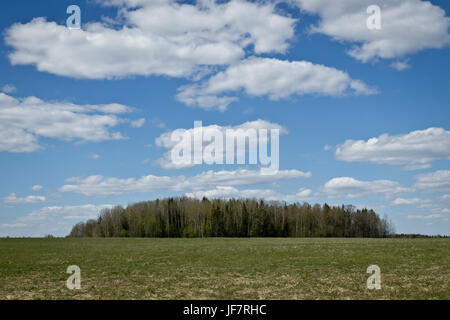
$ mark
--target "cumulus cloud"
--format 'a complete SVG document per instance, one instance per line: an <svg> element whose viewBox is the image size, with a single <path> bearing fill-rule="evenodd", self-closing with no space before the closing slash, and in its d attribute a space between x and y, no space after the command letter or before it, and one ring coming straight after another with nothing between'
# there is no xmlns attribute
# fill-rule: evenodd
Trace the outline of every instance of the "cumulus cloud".
<svg viewBox="0 0 450 320"><path fill-rule="evenodd" d="M163 122L160 120L156 118L154 118L150 120L151 124L157 128L162 129L166 129L167 127L167 125Z"/></svg>
<svg viewBox="0 0 450 320"><path fill-rule="evenodd" d="M424 209L434 214L449 214L450 212L450 195L446 194L445 194L438 198L424 200L419 206Z"/></svg>
<svg viewBox="0 0 450 320"><path fill-rule="evenodd" d="M237 61L245 56L245 50L252 50L257 54L273 52L283 53L289 46L288 40L293 38L295 19L276 13L275 4L270 2L257 3L235 0L223 3L212 1L199 1L194 4L181 4L174 0L142 1L129 0L125 1L97 1L105 5L118 7L118 18L106 21L84 24L80 30L70 30L65 26L38 17L30 22L13 24L6 32L5 42L13 49L9 56L12 65L35 65L38 70L54 74L76 78L99 79L123 77L137 75L147 76L154 75L164 75L174 77L188 77L202 70L206 66L214 66L227 65Z"/></svg>
<svg viewBox="0 0 450 320"><path fill-rule="evenodd" d="M114 206L108 204L102 205L85 204L87 205L65 206L50 206L35 210L24 216L17 219L11 223L0 224L0 235L5 236L21 236L25 235L39 237L48 234L52 234L56 236L64 236L68 235L73 225L78 222L96 218L101 210L105 208L110 208Z"/></svg>
<svg viewBox="0 0 450 320"><path fill-rule="evenodd" d="M450 170L439 170L437 171L418 175L415 177L416 181L414 185L415 188L420 189L426 192L450 192Z"/></svg>
<svg viewBox="0 0 450 320"><path fill-rule="evenodd" d="M378 58L389 59L415 53L426 49L441 48L449 43L448 29L450 22L444 10L428 1L416 0L396 0L384 1L379 4L381 9L381 30L369 30L366 24L368 16L366 11L369 6L377 3L371 0L342 0L338 1L320 0L291 0L305 12L320 16L319 24L311 27L311 32L324 34L330 36L333 40L348 42L354 45L347 53L353 57L363 62L371 61Z"/></svg>
<svg viewBox="0 0 450 320"><path fill-rule="evenodd" d="M275 201L298 202L304 202L312 199L312 190L308 189L300 189L297 193L292 195L288 195L282 194L274 190L270 189L246 189L238 190L237 188L228 186L228 187L218 186L214 189L203 191L195 191L190 193L184 194L188 197L200 199L206 197L210 199L217 198L227 199L234 198L239 198L262 199L268 201Z"/></svg>
<svg viewBox="0 0 450 320"><path fill-rule="evenodd" d="M294 34L294 27L297 20L281 14L275 1L256 2L236 0L226 2L198 1L193 4L181 4L174 0L162 1L97 1L104 5L119 7L117 19L106 19L102 22L87 23L80 30L72 30L39 17L25 24L17 23L6 30L5 42L13 49L9 56L12 65L35 65L38 70L73 78L108 79L139 75L145 76L162 75L173 77L185 77L196 80L227 67L203 82L181 87L177 99L187 105L209 109L225 110L230 103L239 100L235 95L241 91L253 96L267 96L274 101L296 95L312 94L338 96L348 93L363 94L373 94L377 91L359 80L351 79L347 73L336 69L303 61L285 61L274 59L252 57L244 59L250 55L273 53L285 53Z"/></svg>
<svg viewBox="0 0 450 320"><path fill-rule="evenodd" d="M258 144L260 138L248 134L248 129L253 129L257 131L263 129L269 130L274 129L278 129L281 135L288 133L288 129L276 123L272 123L265 120L258 119L254 121L250 121L234 126L222 126L216 125L202 126L203 141L202 145L204 150L215 143L214 139L210 139L217 133L220 133L225 140L227 130L233 130L238 140L241 140L247 138L249 142L249 145ZM178 163L173 161L172 156L172 150L175 148L179 141L173 139L173 134L178 130L183 130L192 137L194 136L195 128L185 129L179 129L166 132L154 140L156 145L156 146L168 149L168 151L159 159L155 162L165 169L180 169L197 165L193 161L184 163ZM227 148L226 142L222 140L223 146L223 158L225 162L225 155L228 151L234 153L234 149ZM239 148L236 153L243 152L245 155L245 145L244 149ZM260 142L268 143L268 139Z"/></svg>
<svg viewBox="0 0 450 320"><path fill-rule="evenodd" d="M35 191L39 191L43 189L43 186L39 185L35 185L31 187L31 190Z"/></svg>
<svg viewBox="0 0 450 320"><path fill-rule="evenodd" d="M363 81L353 79L345 72L332 68L305 61L286 61L270 58L251 57L231 66L224 71L216 74L199 84L188 85L181 88L177 99L189 106L211 109L225 110L229 104L237 100L237 96L229 96L225 94L244 92L249 95L258 97L265 96L272 100L277 100L296 95L314 94L332 96L340 96L349 92L357 94L375 94L376 90L367 86Z"/></svg>
<svg viewBox="0 0 450 320"><path fill-rule="evenodd" d="M134 128L140 128L145 124L146 120L143 118L137 120L131 121L131 126Z"/></svg>
<svg viewBox="0 0 450 320"><path fill-rule="evenodd" d="M399 71L402 71L410 68L411 66L405 61L398 61L391 63L391 67Z"/></svg>
<svg viewBox="0 0 450 320"><path fill-rule="evenodd" d="M425 200L418 198L396 198L391 204L395 206L402 205L412 205L422 203L427 200Z"/></svg>
<svg viewBox="0 0 450 320"><path fill-rule="evenodd" d="M436 215L446 214L450 213L450 195L444 194L443 196L425 199L421 198L398 198L390 203L395 206L402 205L413 205L419 208L426 210L426 212Z"/></svg>
<svg viewBox="0 0 450 320"><path fill-rule="evenodd" d="M430 166L430 162L441 159L450 159L450 132L442 128L428 128L430 129L414 131L407 134L392 136L385 134L370 139L366 141L362 140L348 140L343 144L337 146L335 153L337 159L348 162L369 162L381 164L398 165L408 165L404 168L407 170L422 169Z"/></svg>
<svg viewBox="0 0 450 320"><path fill-rule="evenodd" d="M378 194L389 195L407 192L411 192L411 189L401 186L398 182L387 180L360 181L350 177L337 177L339 178L334 178L325 183L322 191L329 196L334 197L356 198Z"/></svg>
<svg viewBox="0 0 450 320"><path fill-rule="evenodd" d="M86 204L88 205L64 206L51 206L42 208L38 210L33 211L25 217L18 218L18 222L23 223L31 221L39 221L47 219L50 217L56 217L66 219L89 219L97 217L100 211L105 208L111 208L113 205L100 205Z"/></svg>
<svg viewBox="0 0 450 320"><path fill-rule="evenodd" d="M0 92L0 151L13 152L32 152L41 148L38 141L39 137L56 139L65 141L88 142L123 139L125 137L119 132L114 132L110 130L125 120L119 117L118 114L131 112L133 108L118 104L96 105L78 105L67 102L54 102L44 101L34 97L30 97L18 99Z"/></svg>
<svg viewBox="0 0 450 320"><path fill-rule="evenodd" d="M12 193L4 198L4 202L10 204L26 204L44 202L47 200L44 196L37 196L31 195L24 197L17 197L15 193Z"/></svg>
<svg viewBox="0 0 450 320"><path fill-rule="evenodd" d="M286 179L307 178L311 176L311 173L294 170L281 170L273 175L264 175L259 171L253 170L241 169L233 171L207 171L191 177L179 176L158 176L150 175L139 178L109 178L98 175L86 177L76 177L68 179L69 184L62 186L59 190L62 192L73 192L83 194L89 196L105 196L116 195L139 192L151 192L164 190L179 191L188 191L203 190L213 188L217 186L242 186L264 184Z"/></svg>
<svg viewBox="0 0 450 320"><path fill-rule="evenodd" d="M10 94L16 92L16 90L17 90L15 86L10 84L8 84L4 85L4 86L0 88L0 91L2 91L7 94Z"/></svg>

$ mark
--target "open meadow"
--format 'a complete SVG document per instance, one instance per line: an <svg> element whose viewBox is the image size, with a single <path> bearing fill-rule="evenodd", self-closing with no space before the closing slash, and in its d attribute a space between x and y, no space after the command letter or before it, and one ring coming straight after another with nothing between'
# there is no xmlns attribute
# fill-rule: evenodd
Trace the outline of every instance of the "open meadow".
<svg viewBox="0 0 450 320"><path fill-rule="evenodd" d="M54 239L0 239L0 299L450 299L450 239L363 239L341 238L252 238L164 239L142 238L58 238ZM369 291L366 286L367 279L370 275L366 273L367 266L376 264L380 267L382 289ZM68 290L65 282L70 275L66 271L69 265L78 265L81 270L81 290Z"/></svg>

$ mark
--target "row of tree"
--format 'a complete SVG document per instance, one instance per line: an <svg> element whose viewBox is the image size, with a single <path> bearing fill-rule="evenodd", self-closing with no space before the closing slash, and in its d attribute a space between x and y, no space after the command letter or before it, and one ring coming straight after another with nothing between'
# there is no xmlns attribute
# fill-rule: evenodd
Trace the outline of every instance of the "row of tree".
<svg viewBox="0 0 450 320"><path fill-rule="evenodd" d="M352 206L337 206L301 204L289 204L277 202L267 202L247 199L211 200L204 198L200 200L182 197L136 203L125 208L118 206L108 209L103 209L96 220L91 220L74 225L69 237L386 237L394 233L392 224L388 222L386 218L381 218L372 210L365 209L359 210Z"/></svg>

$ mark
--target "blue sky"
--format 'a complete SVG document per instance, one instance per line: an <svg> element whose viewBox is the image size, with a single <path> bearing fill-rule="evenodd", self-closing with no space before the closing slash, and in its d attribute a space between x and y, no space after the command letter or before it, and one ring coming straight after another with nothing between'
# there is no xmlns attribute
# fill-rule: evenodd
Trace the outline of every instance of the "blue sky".
<svg viewBox="0 0 450 320"><path fill-rule="evenodd" d="M224 197L261 194L269 200L275 199L314 203L345 204L373 208L381 215L388 215L399 233L450 234L450 149L449 114L450 88L449 3L445 1L398 0L394 1L342 1L342 7L325 0L316 1L304 0L270 2L221 1L185 2L133 0L109 1L49 1L42 2L19 0L3 5L0 15L0 154L0 236L41 236L47 234L66 235L74 223L94 217L102 207L170 196L192 196L213 195ZM171 149L157 142L159 137L179 128L191 129L195 120L201 120L204 126L239 127L249 123L267 123L285 128L288 133L280 136L280 172L262 182L256 178L259 167L254 165L202 165L179 169L168 168L159 161ZM368 30L366 7L375 3L381 7L381 30ZM81 30L68 30L66 9L71 3L81 7ZM234 98L232 103L203 103L205 97L209 99ZM234 177L229 180L218 182L217 175Z"/></svg>

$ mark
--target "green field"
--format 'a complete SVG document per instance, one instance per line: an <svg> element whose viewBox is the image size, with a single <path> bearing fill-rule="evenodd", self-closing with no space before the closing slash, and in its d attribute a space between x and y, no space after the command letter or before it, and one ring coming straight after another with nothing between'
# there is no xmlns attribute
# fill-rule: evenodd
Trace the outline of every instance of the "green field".
<svg viewBox="0 0 450 320"><path fill-rule="evenodd" d="M450 299L450 239L354 239L310 238L206 239L136 239L124 238L84 239L0 239L0 299ZM366 289L367 266L377 264L381 268L382 290L370 290ZM81 290L67 290L66 285L67 275L66 270L69 265L78 265L81 269Z"/></svg>

